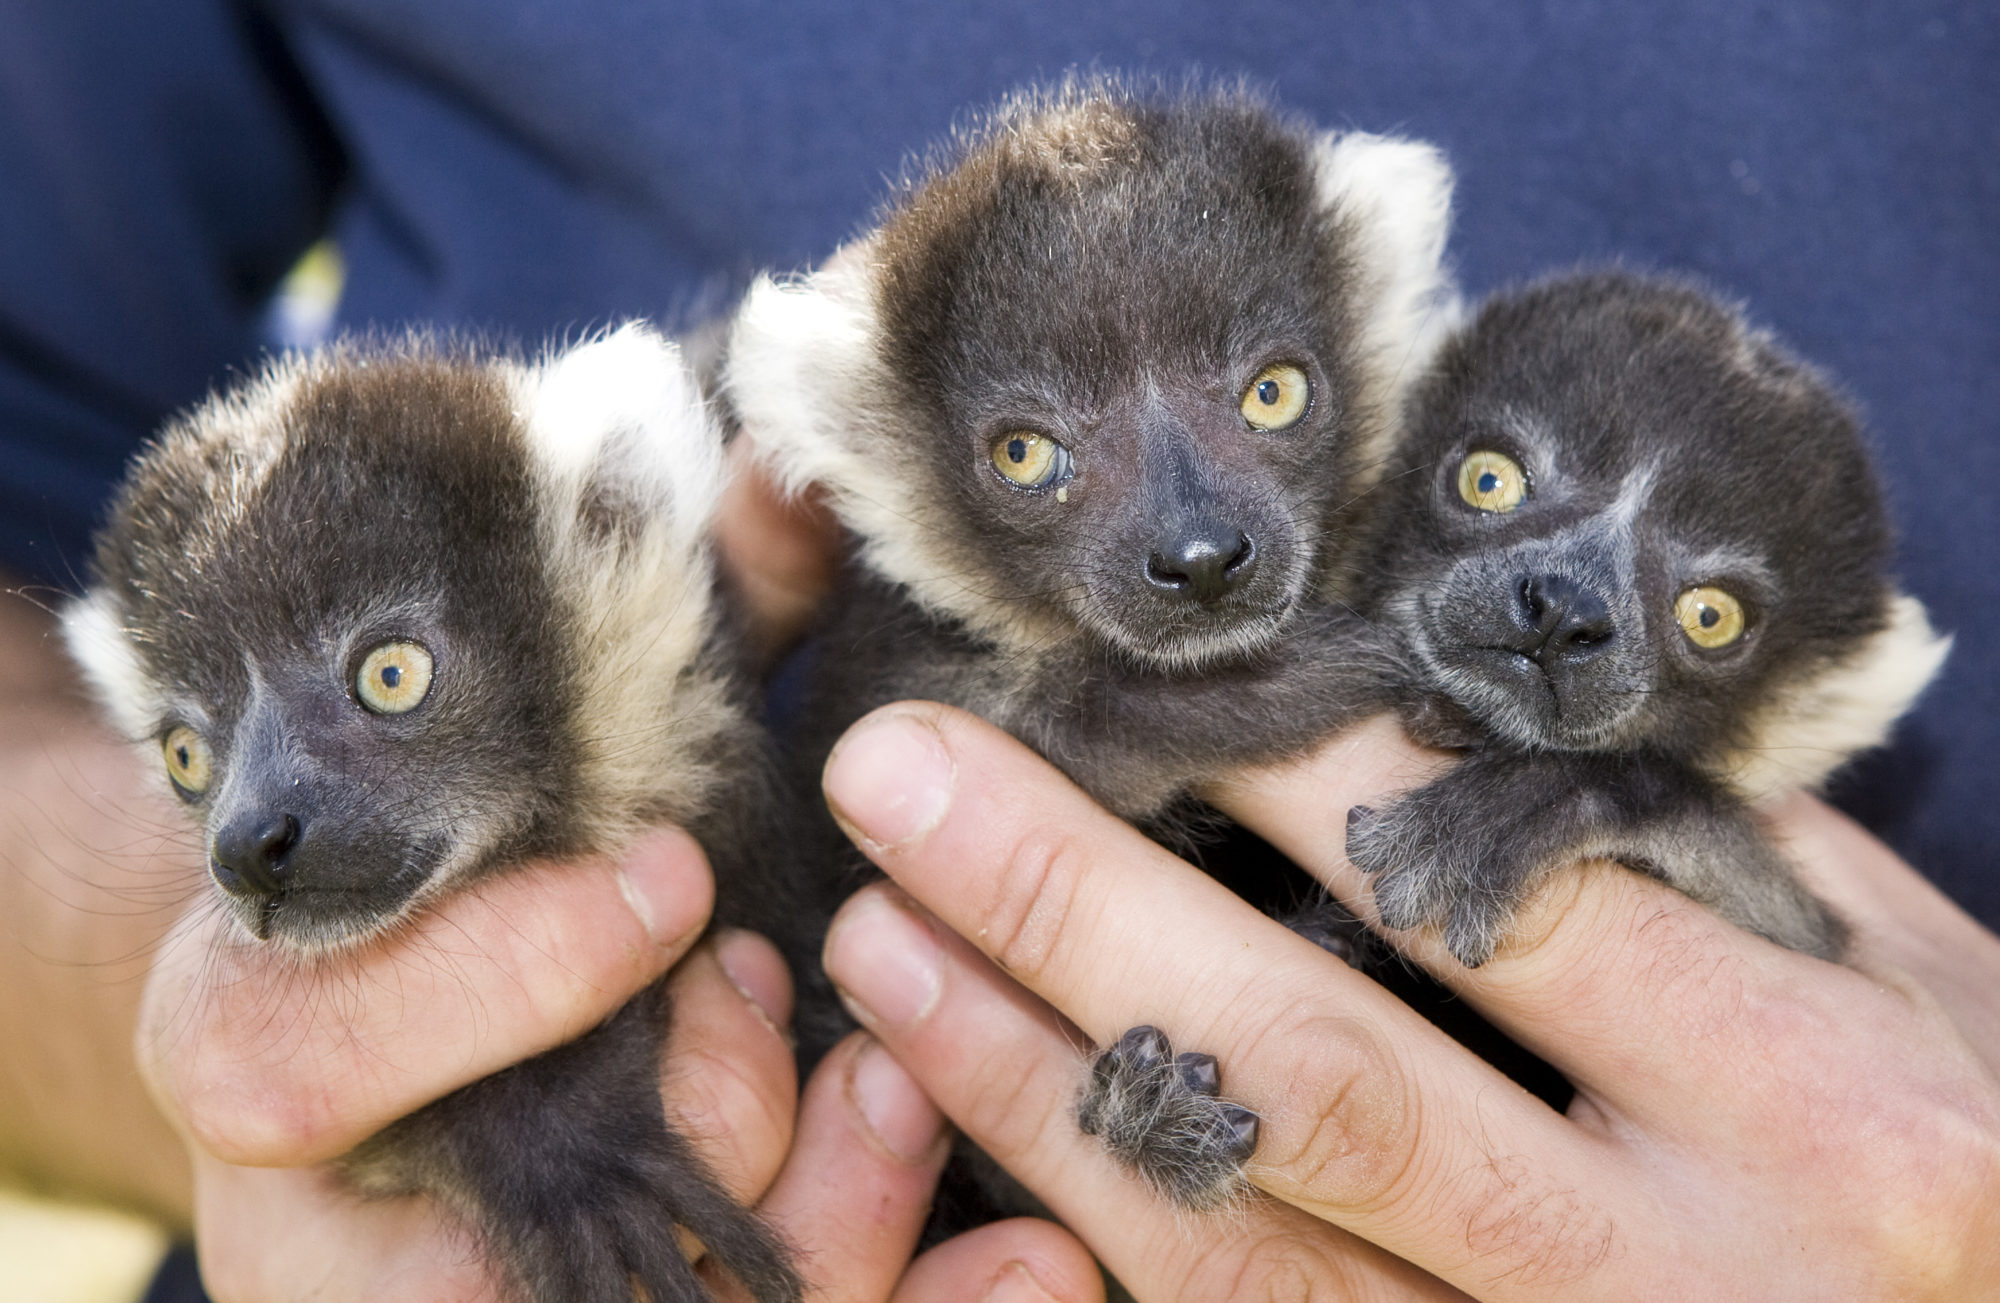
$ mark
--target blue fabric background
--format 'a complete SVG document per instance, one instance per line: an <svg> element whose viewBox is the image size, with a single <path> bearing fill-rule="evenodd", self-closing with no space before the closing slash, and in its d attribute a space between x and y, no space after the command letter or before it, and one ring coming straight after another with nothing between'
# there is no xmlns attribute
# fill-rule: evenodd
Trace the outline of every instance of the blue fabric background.
<svg viewBox="0 0 2000 1303"><path fill-rule="evenodd" d="M862 224L902 158L1008 88L1079 65L1250 76L1320 123L1415 134L1446 146L1461 173L1454 260L1473 293L1583 259L1692 271L1750 302L1755 315L1842 378L1869 412L1904 533L1903 573L1959 644L1945 675L1889 750L1843 780L1841 799L1989 923L2000 923L2000 617L2000 369L2000 11L1976 3L1791 4L1729 0L1613 7L1571 2L1054 4L995 0L972 8L901 0L866 7L591 0L325 0L259 5L200 0L15 0L0 18L0 566L73 588L89 525L122 459L150 427L256 353L262 298L291 259L323 228L338 233L351 267L344 323L448 322L535 341L630 314L686 314L718 301L754 267L806 265Z"/></svg>

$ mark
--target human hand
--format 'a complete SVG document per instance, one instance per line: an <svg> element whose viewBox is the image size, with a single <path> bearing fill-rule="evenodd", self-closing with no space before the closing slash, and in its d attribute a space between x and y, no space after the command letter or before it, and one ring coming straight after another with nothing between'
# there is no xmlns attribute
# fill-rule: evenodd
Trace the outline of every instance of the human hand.
<svg viewBox="0 0 2000 1303"><path fill-rule="evenodd" d="M831 584L841 549L838 522L813 493L786 495L756 453L753 432L739 431L728 451L730 475L717 521L716 535L722 571L741 600L755 652L766 660L772 658L804 630L821 596Z"/></svg>
<svg viewBox="0 0 2000 1303"><path fill-rule="evenodd" d="M929 1210L929 1198L950 1146L945 1121L914 1080L872 1036L858 1031L837 1045L813 1072L800 1103L796 1140L760 1208L800 1251L800 1265L815 1303L1097 1303L1103 1299L1102 1279L1090 1253L1070 1234L1049 1221L1020 1217L975 1228L908 1260Z"/></svg>
<svg viewBox="0 0 2000 1303"><path fill-rule="evenodd" d="M1375 986L1106 814L1031 753L987 724L943 707L903 704L876 713L852 729L827 764L827 795L864 850L944 926L888 887L869 888L846 905L827 940L827 966L858 1014L963 1129L1040 1195L1140 1299L1297 1295L1560 1300L1652 1297L1942 1300L2000 1296L2000 945L1850 823L1804 797L1777 811L1775 829L1820 893L1858 925L1853 968L1812 961L1744 934L1657 883L1605 864L1559 875L1522 913L1516 938L1482 968L1466 971L1423 935L1392 939L1486 1016L1570 1076L1578 1093L1566 1116L1554 1113ZM1263 1119L1249 1179L1275 1197L1195 1224L1118 1170L1071 1117L1083 1069L1063 1014L1100 1044L1143 1022L1220 1059L1223 1090ZM1342 855L1346 809L1424 781L1438 766L1381 720L1334 741L1301 763L1240 778L1212 794L1225 810L1278 845L1368 916L1367 888Z"/></svg>
<svg viewBox="0 0 2000 1303"><path fill-rule="evenodd" d="M470 1238L424 1199L361 1201L347 1190L329 1161L393 1120L460 1086L583 1033L690 951L707 919L713 884L700 851L684 833L663 830L622 860L524 866L457 894L385 943L303 964L287 953L242 939L220 910L197 907L170 934L153 966L141 1006L136 1051L155 1100L185 1138L195 1166L195 1232L210 1290L221 1300L301 1297L482 1298L493 1292ZM692 954L672 980L678 1014L663 1065L668 1110L733 1193L762 1189L789 1141L793 1080L783 1039L736 993L722 965L729 960L745 990L771 989L763 942L743 934ZM777 992L790 998L781 963Z"/></svg>
<svg viewBox="0 0 2000 1303"><path fill-rule="evenodd" d="M709 877L700 852L683 833L661 831L617 864L599 861L529 867L448 900L394 943L303 968L269 948L236 942L211 912L191 914L157 961L143 1006L139 1058L158 1100L189 1140L196 1173L196 1230L207 1288L222 1303L292 1299L469 1300L500 1297L466 1231L426 1199L358 1200L327 1162L381 1126L456 1087L580 1033L670 966L675 1018L662 1058L662 1093L672 1126L694 1141L727 1190L759 1208L796 1248L817 1300L945 1298L940 1281L1043 1279L1065 1300L1097 1298L1095 1271L1077 1242L1046 1222L1012 1222L945 1244L908 1266L946 1146L942 1119L899 1066L864 1036L843 1043L814 1076L798 1114L791 1052L781 1031L793 998L783 961L762 937L733 931L690 950L707 916ZM718 1294L735 1298L735 1285L711 1273Z"/></svg>

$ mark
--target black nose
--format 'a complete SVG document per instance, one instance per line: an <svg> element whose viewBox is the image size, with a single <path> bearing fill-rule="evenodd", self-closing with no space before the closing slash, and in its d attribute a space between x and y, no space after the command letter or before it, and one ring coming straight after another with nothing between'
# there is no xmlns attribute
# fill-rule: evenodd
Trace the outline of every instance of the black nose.
<svg viewBox="0 0 2000 1303"><path fill-rule="evenodd" d="M1146 570L1148 580L1158 588L1193 597L1204 604L1216 601L1248 580L1256 567L1256 547L1251 537L1233 528L1194 528L1177 534L1150 553Z"/></svg>
<svg viewBox="0 0 2000 1303"><path fill-rule="evenodd" d="M1595 655L1611 640L1616 630L1609 608L1600 594L1589 586L1559 575L1535 575L1522 578L1517 587L1518 607L1517 618L1522 636L1516 648L1544 665L1551 656L1579 660Z"/></svg>
<svg viewBox="0 0 2000 1303"><path fill-rule="evenodd" d="M224 890L239 896L271 896L283 889L285 865L299 841L302 832L298 820L289 814L272 815L254 812L232 820L214 835L211 853L211 874Z"/></svg>

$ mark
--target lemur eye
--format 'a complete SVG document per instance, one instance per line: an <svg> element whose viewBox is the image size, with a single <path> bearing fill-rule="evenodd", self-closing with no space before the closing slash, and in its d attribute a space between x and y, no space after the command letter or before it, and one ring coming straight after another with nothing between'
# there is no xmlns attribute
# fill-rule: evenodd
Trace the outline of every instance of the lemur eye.
<svg viewBox="0 0 2000 1303"><path fill-rule="evenodd" d="M1746 621L1744 609L1739 600L1724 590L1710 586L1698 586L1682 592L1675 603L1675 615L1686 636L1696 645L1705 649L1718 649L1736 642L1744 633Z"/></svg>
<svg viewBox="0 0 2000 1303"><path fill-rule="evenodd" d="M1470 505L1486 512L1507 513L1517 508L1527 495L1527 479L1522 466L1504 454L1489 450L1479 450L1468 454L1458 472L1457 485L1461 498Z"/></svg>
<svg viewBox="0 0 2000 1303"><path fill-rule="evenodd" d="M1242 394L1239 409L1252 428L1265 431L1282 430L1296 424L1307 411L1312 396L1310 383L1303 369L1289 363L1276 363L1261 370Z"/></svg>
<svg viewBox="0 0 2000 1303"><path fill-rule="evenodd" d="M168 774L177 792L184 799L191 800L205 792L211 781L212 757L208 745L198 732L188 726L178 726L167 733L162 742L162 751Z"/></svg>
<svg viewBox="0 0 2000 1303"><path fill-rule="evenodd" d="M1009 482L1025 488L1043 488L1069 478L1072 473L1071 456L1063 445L1048 437L1031 431L1014 431L993 442L990 453L992 464Z"/></svg>
<svg viewBox="0 0 2000 1303"><path fill-rule="evenodd" d="M426 697L433 675L433 658L426 648L411 641L389 641L375 647L366 654L356 675L355 692L362 705L373 713L385 715L403 714L413 709Z"/></svg>

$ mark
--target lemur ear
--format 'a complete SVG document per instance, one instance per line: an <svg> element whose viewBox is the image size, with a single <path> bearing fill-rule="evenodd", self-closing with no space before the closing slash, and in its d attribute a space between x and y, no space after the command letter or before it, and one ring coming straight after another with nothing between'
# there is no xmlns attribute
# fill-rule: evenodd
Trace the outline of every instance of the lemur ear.
<svg viewBox="0 0 2000 1303"><path fill-rule="evenodd" d="M724 460L720 431L676 345L644 322L633 323L553 354L521 376L520 390L529 445L551 483L576 496L580 509L638 512L649 517L668 516L674 535L690 544L705 533L724 483Z"/></svg>
<svg viewBox="0 0 2000 1303"><path fill-rule="evenodd" d="M1454 181L1450 166L1440 149L1423 142L1357 132L1329 132L1319 138L1313 155L1320 208L1338 222L1354 249L1353 263L1364 283L1358 289L1366 351L1393 374L1412 378L1460 316L1460 300L1444 259Z"/></svg>
<svg viewBox="0 0 2000 1303"><path fill-rule="evenodd" d="M616 812L654 808L662 791L698 810L710 779L702 746L657 747L657 740L705 737L702 714L719 710L714 686L687 677L715 628L710 528L725 481L722 435L676 345L644 323L632 323L551 355L516 375L518 402L536 480L538 526L553 586L589 630L574 646L576 683L584 685L572 725L581 747L578 785L618 838L629 834Z"/></svg>
<svg viewBox="0 0 2000 1303"><path fill-rule="evenodd" d="M877 485L864 450L849 431L871 431L877 421L893 424L892 413L872 410L894 391L874 350L880 331L872 301L872 239L845 246L811 276L781 280L761 275L747 293L734 322L729 343L726 382L732 405L758 452L789 492L817 482L829 486L846 505L865 511L873 498L884 512L903 496L890 485ZM875 521L855 524L870 538Z"/></svg>
<svg viewBox="0 0 2000 1303"><path fill-rule="evenodd" d="M164 706L156 686L143 667L122 622L112 593L98 586L65 606L61 615L62 633L70 655L83 671L97 701L106 709L116 727L129 739L138 740L159 722Z"/></svg>

